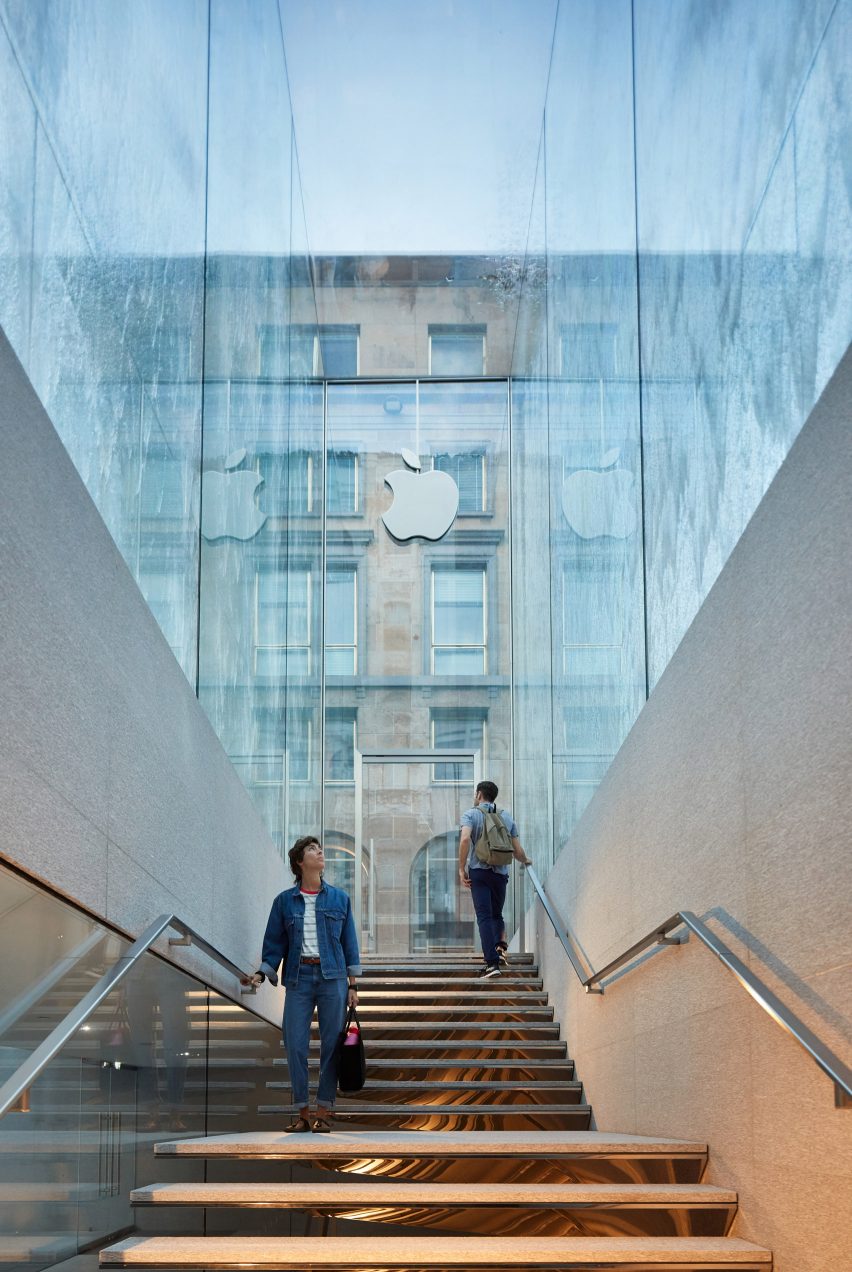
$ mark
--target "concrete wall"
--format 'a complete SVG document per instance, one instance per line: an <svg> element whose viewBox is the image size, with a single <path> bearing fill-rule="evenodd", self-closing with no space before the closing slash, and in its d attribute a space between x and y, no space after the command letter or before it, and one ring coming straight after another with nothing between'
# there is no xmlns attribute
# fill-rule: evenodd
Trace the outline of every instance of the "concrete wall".
<svg viewBox="0 0 852 1272"><path fill-rule="evenodd" d="M852 505L852 350L835 374L546 882L548 892L593 967L600 968L677 909L694 909L839 1055L849 1057L852 1040L852 849L850 843L852 660L850 656ZM535 919L544 975L601 1129L706 1139L710 1146L709 1180L738 1188L741 1208L734 1233L774 1247L777 1272L820 1272L847 1265L852 1243L852 1112L833 1109L833 1087L800 1048L757 1007L728 972L694 939L682 948L659 950L607 985L603 998L583 995L540 907Z"/></svg>
<svg viewBox="0 0 852 1272"><path fill-rule="evenodd" d="M0 855L134 936L162 912L177 912L242 967L256 967L270 898L291 881L265 829L5 337L0 333L0 752ZM171 951L172 960L203 972L210 983L234 994L235 979L196 952ZM271 990L251 1001L273 1015L277 1006Z"/></svg>

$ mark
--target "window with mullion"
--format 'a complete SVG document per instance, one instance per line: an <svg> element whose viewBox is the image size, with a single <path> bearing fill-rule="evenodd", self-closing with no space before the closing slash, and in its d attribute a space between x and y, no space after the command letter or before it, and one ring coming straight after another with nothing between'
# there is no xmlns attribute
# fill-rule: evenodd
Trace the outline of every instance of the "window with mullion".
<svg viewBox="0 0 852 1272"><path fill-rule="evenodd" d="M357 601L357 571L353 565L329 564L326 583L325 650L325 674L350 676L357 674L357 634L358 624Z"/></svg>
<svg viewBox="0 0 852 1272"><path fill-rule="evenodd" d="M622 675L622 656L624 641L624 623L621 599L612 572L604 568L572 568L563 572L563 674L573 681L602 676L614 679Z"/></svg>
<svg viewBox="0 0 852 1272"><path fill-rule="evenodd" d="M259 676L307 675L311 669L310 646L311 574L307 568L292 568L288 570L259 570L256 577L254 671Z"/></svg>
<svg viewBox="0 0 852 1272"><path fill-rule="evenodd" d="M359 325L335 324L319 326L318 335L322 358L322 374L328 378L344 378L357 376L359 372L359 341L360 329Z"/></svg>
<svg viewBox="0 0 852 1272"><path fill-rule="evenodd" d="M326 714L325 739L325 759L326 781L330 783L354 783L354 758L356 742L356 710L348 708L328 708Z"/></svg>
<svg viewBox="0 0 852 1272"><path fill-rule="evenodd" d="M482 752L484 745L485 716L482 710L446 709L436 709L432 712L430 722L432 748L449 750ZM474 775L472 763L435 763L433 767L432 781L437 784L472 785Z"/></svg>
<svg viewBox="0 0 852 1272"><path fill-rule="evenodd" d="M443 376L480 376L485 374L486 327L478 324L430 324L428 332L429 350L429 374Z"/></svg>
<svg viewBox="0 0 852 1272"><path fill-rule="evenodd" d="M354 452L330 450L327 459L326 509L329 516L338 516L357 513L358 509L358 457Z"/></svg>
<svg viewBox="0 0 852 1272"><path fill-rule="evenodd" d="M433 462L435 469L448 473L455 481L459 490L459 513L475 514L485 512L485 455L481 452L455 454L449 453L435 454Z"/></svg>
<svg viewBox="0 0 852 1272"><path fill-rule="evenodd" d="M431 672L436 675L480 675L486 672L485 568L481 565L433 565L431 581Z"/></svg>

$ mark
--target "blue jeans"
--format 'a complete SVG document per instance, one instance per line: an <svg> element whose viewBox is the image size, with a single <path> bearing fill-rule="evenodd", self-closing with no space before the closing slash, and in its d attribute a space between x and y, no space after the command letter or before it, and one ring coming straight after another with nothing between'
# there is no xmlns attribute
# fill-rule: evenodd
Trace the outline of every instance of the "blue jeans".
<svg viewBox="0 0 852 1272"><path fill-rule="evenodd" d="M502 940L504 927L502 912L508 884L508 875L499 874L492 870L472 867L469 871L472 898L484 957L488 965L495 965L498 961L497 942Z"/></svg>
<svg viewBox="0 0 852 1272"><path fill-rule="evenodd" d="M335 1048L344 1023L348 985L346 976L324 980L320 965L302 964L299 969L297 986L286 989L283 1019L283 1035L293 1102L298 1109L308 1107L309 1100L308 1057L311 1020L316 1006L320 1033L320 1069L317 1096L317 1107L332 1108L335 1102L337 1075L334 1059Z"/></svg>

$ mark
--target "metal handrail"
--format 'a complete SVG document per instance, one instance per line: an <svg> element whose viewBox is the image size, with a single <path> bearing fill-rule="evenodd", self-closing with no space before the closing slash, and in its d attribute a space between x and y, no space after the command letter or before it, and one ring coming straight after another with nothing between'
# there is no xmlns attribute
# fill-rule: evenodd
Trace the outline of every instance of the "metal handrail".
<svg viewBox="0 0 852 1272"><path fill-rule="evenodd" d="M685 944L691 931L736 978L740 984L760 1007L805 1050L834 1084L835 1106L839 1108L852 1108L852 1070L841 1060L770 990L759 981L740 959L721 942L706 924L690 911L678 911L598 971L587 974L574 950L578 944L557 914L533 868L527 867L526 873L586 993L604 994L603 981L653 946ZM687 931L675 937L670 934L681 926Z"/></svg>
<svg viewBox="0 0 852 1272"><path fill-rule="evenodd" d="M124 979L140 959L166 930L172 928L181 934L179 938L169 938L172 945L195 945L220 965L243 981L252 974L240 968L175 914L161 916L151 924L129 948L95 984L76 1005L0 1087L0 1118L11 1109L24 1094L47 1065L109 995ZM255 986L241 985L241 993L255 993Z"/></svg>

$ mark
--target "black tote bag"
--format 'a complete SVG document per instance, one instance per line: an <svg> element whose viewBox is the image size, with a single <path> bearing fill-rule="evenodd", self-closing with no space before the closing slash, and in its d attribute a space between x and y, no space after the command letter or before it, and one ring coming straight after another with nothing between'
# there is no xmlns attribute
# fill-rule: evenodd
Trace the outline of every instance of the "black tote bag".
<svg viewBox="0 0 852 1272"><path fill-rule="evenodd" d="M344 1026L338 1041L336 1050L337 1062L337 1078L339 1090L344 1093L360 1091L364 1087L366 1079L366 1063L363 1036L354 1003L349 1008ZM353 1026L356 1031L354 1043L351 1039L347 1045L347 1037Z"/></svg>

